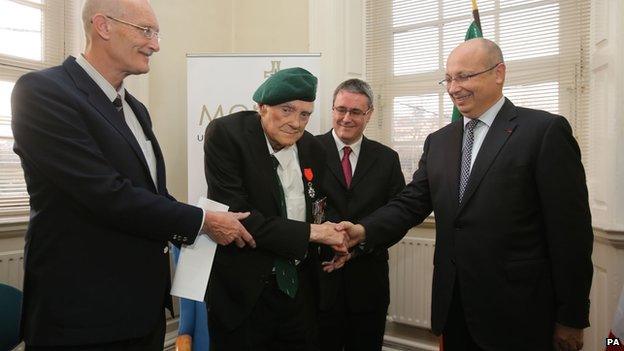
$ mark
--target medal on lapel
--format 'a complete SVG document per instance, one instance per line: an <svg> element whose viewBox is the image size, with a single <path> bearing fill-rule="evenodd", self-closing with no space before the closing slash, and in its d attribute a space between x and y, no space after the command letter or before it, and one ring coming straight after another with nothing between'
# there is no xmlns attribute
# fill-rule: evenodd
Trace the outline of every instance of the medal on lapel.
<svg viewBox="0 0 624 351"><path fill-rule="evenodd" d="M313 173L311 168L304 168L304 176L307 182L308 194L311 199L314 199L316 195L315 189L314 189L312 181L313 179Z"/></svg>
<svg viewBox="0 0 624 351"><path fill-rule="evenodd" d="M326 204L326 198L322 198L317 200L312 203L312 211L313 223L320 224L324 221L324 217ZM313 185L312 181L314 176L311 168L304 168L303 173L304 177L307 182L307 190L309 197L313 200L316 196L316 192Z"/></svg>

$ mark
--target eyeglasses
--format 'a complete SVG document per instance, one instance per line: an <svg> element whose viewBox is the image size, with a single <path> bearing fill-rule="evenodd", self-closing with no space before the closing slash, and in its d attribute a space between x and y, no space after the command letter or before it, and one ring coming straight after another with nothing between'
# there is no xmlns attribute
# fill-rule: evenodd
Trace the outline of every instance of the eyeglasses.
<svg viewBox="0 0 624 351"><path fill-rule="evenodd" d="M355 118L359 118L369 113L372 109L372 107L365 111L355 108L357 109L349 109L345 107L341 106L337 106L339 107L332 107L332 110L342 117L346 116L347 113L349 113L351 117Z"/></svg>
<svg viewBox="0 0 624 351"><path fill-rule="evenodd" d="M142 32L145 37L146 38L151 40L152 38L156 37L158 42L162 41L161 40L161 34L150 27L145 27L116 18L108 15L106 15L106 17L117 22L131 26L138 29L142 31Z"/></svg>
<svg viewBox="0 0 624 351"><path fill-rule="evenodd" d="M454 81L459 84L463 83L471 78L482 74L492 70L499 66L503 62L500 62L485 70L476 73L463 75L459 75L454 77L447 77L444 79L438 82L438 84L447 88L450 86L453 81Z"/></svg>

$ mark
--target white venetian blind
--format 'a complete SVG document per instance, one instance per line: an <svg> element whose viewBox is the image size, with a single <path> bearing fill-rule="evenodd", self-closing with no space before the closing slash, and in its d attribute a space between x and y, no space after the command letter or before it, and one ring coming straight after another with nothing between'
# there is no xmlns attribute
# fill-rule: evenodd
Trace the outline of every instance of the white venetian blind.
<svg viewBox="0 0 624 351"><path fill-rule="evenodd" d="M20 76L30 71L60 64L76 40L75 34L78 29L76 15L80 0L0 0L0 224L22 220L28 209L28 196L19 158L13 152L13 137L11 129L11 111L10 98L14 84Z"/></svg>
<svg viewBox="0 0 624 351"><path fill-rule="evenodd" d="M366 56L367 78L376 94L377 121L369 124L366 134L391 146L399 153L405 177L409 180L416 169L426 136L449 123L453 103L437 82L444 78L446 58L452 49L463 41L467 29L472 21L471 0L366 0ZM586 151L588 143L588 80L589 0L478 0L484 37L495 41L501 46L507 66L507 75L504 94L517 105L544 110L565 116L571 123L582 150Z"/></svg>

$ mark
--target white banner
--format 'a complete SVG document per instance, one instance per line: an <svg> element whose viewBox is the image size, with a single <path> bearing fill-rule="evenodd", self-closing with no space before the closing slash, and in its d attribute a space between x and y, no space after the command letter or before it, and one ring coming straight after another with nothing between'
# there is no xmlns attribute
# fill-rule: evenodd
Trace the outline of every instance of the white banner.
<svg viewBox="0 0 624 351"><path fill-rule="evenodd" d="M195 202L201 196L205 196L207 189L204 172L204 162L203 141L205 129L211 120L239 111L257 109L257 105L252 101L252 95L267 77L282 69L293 67L303 67L319 78L319 86L316 91L320 91L320 54L222 54L198 55L188 54L187 59L187 127L188 149L188 202ZM323 109L318 98L315 104L315 111L306 128L309 132L315 135L320 134L320 113Z"/></svg>

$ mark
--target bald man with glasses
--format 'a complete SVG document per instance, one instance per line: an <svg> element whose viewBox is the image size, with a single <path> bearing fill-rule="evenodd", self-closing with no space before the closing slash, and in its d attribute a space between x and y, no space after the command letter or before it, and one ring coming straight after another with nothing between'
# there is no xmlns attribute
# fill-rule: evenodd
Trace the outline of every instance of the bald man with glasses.
<svg viewBox="0 0 624 351"><path fill-rule="evenodd" d="M402 236L405 230L421 222L433 211L436 224L436 242L434 260L431 325L434 333L443 336L444 351L552 351L580 350L583 346L583 329L589 326L589 295L593 271L591 258L593 238L585 175L578 146L566 118L543 111L519 107L503 96L506 69L501 51L497 44L486 39L474 39L462 43L451 52L447 61L445 83L448 94L464 117L427 136L417 171L404 190L387 204L355 225L344 223L340 227L348 227L352 243L364 242L366 247L384 246Z"/></svg>
<svg viewBox="0 0 624 351"><path fill-rule="evenodd" d="M154 351L163 349L166 307L171 310L168 241L178 244L194 242L201 228L221 245L254 246L254 240L239 221L249 214L211 212L176 201L167 191L163 155L152 129L152 125L147 108L124 88L125 76L148 73L151 54L159 51L158 21L147 0L88 0L84 2L83 19L87 42L84 54L76 58L70 57L60 66L23 75L15 85L12 98L12 126L15 139L14 151L20 156L30 197L30 221L26 237L22 331L27 350L119 350Z"/></svg>

